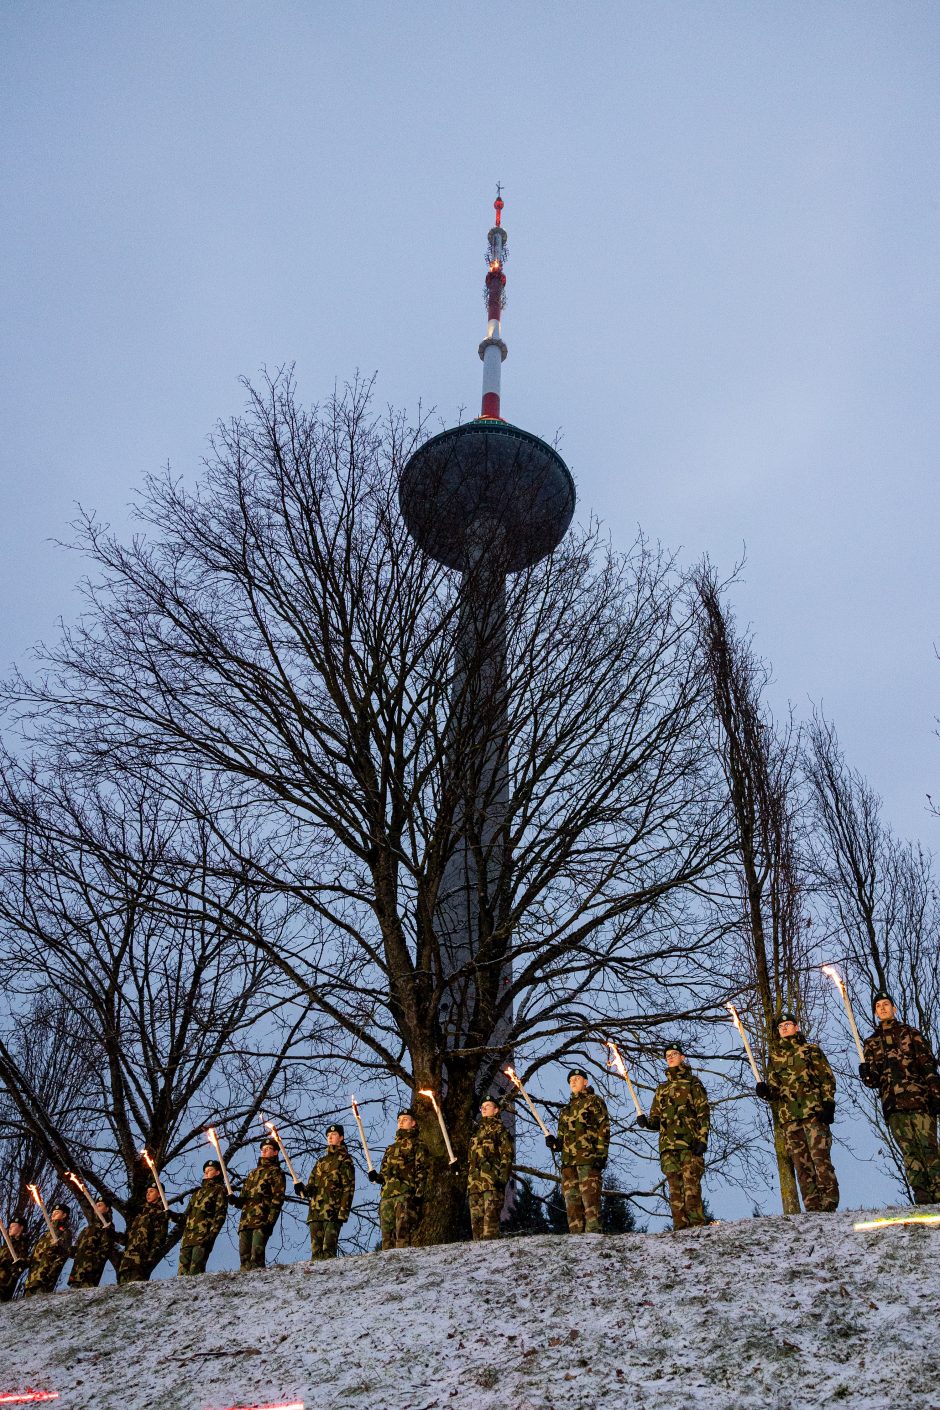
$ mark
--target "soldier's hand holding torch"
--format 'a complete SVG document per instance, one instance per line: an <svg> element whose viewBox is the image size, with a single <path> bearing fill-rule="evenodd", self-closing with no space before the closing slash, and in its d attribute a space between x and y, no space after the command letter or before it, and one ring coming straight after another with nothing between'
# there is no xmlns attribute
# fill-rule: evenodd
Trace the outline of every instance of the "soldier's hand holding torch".
<svg viewBox="0 0 940 1410"><path fill-rule="evenodd" d="M534 1105L522 1082L512 1066L507 1066L504 1072L523 1097L545 1138L546 1144L551 1151L557 1151L559 1147L558 1139L549 1131Z"/></svg>

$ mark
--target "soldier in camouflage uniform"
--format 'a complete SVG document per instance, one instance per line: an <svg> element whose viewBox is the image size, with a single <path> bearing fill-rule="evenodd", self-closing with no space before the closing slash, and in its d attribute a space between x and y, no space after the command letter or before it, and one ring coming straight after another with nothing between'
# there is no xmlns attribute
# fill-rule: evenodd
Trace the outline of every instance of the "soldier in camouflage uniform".
<svg viewBox="0 0 940 1410"><path fill-rule="evenodd" d="M569 1074L570 1100L560 1109L557 1136L546 1137L546 1143L552 1152L561 1151L562 1192L565 1202L568 1226L571 1233L601 1233L602 1174L607 1162L610 1134L610 1121L605 1101L590 1087L587 1073L582 1069L573 1069Z"/></svg>
<svg viewBox="0 0 940 1410"><path fill-rule="evenodd" d="M419 1219L429 1172L428 1152L419 1137L415 1112L409 1108L399 1112L395 1142L385 1150L379 1171L369 1171L369 1180L382 1186L379 1208L379 1216L383 1250L411 1246Z"/></svg>
<svg viewBox="0 0 940 1410"><path fill-rule="evenodd" d="M261 1142L259 1163L245 1179L240 1195L229 1197L229 1203L242 1210L238 1228L240 1264L242 1270L264 1268L266 1247L284 1202L286 1180L279 1161L279 1150L272 1138L266 1138Z"/></svg>
<svg viewBox="0 0 940 1410"><path fill-rule="evenodd" d="M118 1280L122 1284L138 1281L147 1281L163 1255L168 1235L168 1215L163 1207L159 1192L153 1184L146 1188L144 1205L129 1225L126 1235L126 1248L120 1262Z"/></svg>
<svg viewBox="0 0 940 1410"><path fill-rule="evenodd" d="M225 1221L228 1203L220 1161L212 1159L205 1162L203 1169L203 1181L191 1198L187 1209L185 1227L181 1242L178 1270L180 1276L197 1275L204 1273L216 1238Z"/></svg>
<svg viewBox="0 0 940 1410"><path fill-rule="evenodd" d="M326 1129L327 1153L318 1160L306 1185L296 1181L294 1188L296 1194L309 1200L308 1222L311 1245L311 1260L336 1258L340 1229L349 1217L355 1186L355 1167L345 1144L344 1127L335 1122Z"/></svg>
<svg viewBox="0 0 940 1410"><path fill-rule="evenodd" d="M472 1236L474 1240L499 1238L500 1216L505 1197L505 1190L511 1172L513 1156L512 1138L500 1119L498 1103L490 1097L481 1102L481 1119L470 1140L468 1154L468 1193Z"/></svg>
<svg viewBox="0 0 940 1410"><path fill-rule="evenodd" d="M706 1090L686 1061L681 1044L674 1042L666 1045L664 1055L667 1067L666 1080L657 1087L648 1117L638 1116L637 1125L645 1129L659 1132L660 1165L667 1181L674 1230L706 1223L701 1191L710 1122L710 1109Z"/></svg>
<svg viewBox="0 0 940 1410"><path fill-rule="evenodd" d="M858 1071L865 1085L879 1092L885 1119L903 1155L907 1176L917 1204L940 1202L940 1151L937 1139L937 1118L940 1113L940 1079L937 1072L937 1061L929 1045L919 1031L897 1021L892 996L880 990L873 998L874 1015L878 1023L877 1031L864 1042L864 1060Z"/></svg>
<svg viewBox="0 0 940 1410"><path fill-rule="evenodd" d="M29 1271L24 1290L24 1297L54 1291L63 1268L72 1253L72 1240L69 1208L63 1204L57 1204L50 1210L50 1218L55 1233L44 1232L38 1241L29 1259Z"/></svg>
<svg viewBox="0 0 940 1410"><path fill-rule="evenodd" d="M788 1152L791 1157L806 1212L832 1212L838 1208L839 1187L830 1156L832 1140L831 1129L835 1111L835 1080L829 1063L820 1047L805 1040L794 1013L784 1012L778 1020L779 1042L773 1045L770 1052L766 1082L758 1082L755 1091L760 1098L775 1105Z"/></svg>
<svg viewBox="0 0 940 1410"><path fill-rule="evenodd" d="M21 1274L28 1265L28 1247L25 1227L19 1219L13 1219L7 1227L7 1233L15 1251L12 1256L5 1240L0 1239L0 1303L12 1300Z"/></svg>
<svg viewBox="0 0 940 1410"><path fill-rule="evenodd" d="M96 1217L90 1218L76 1240L73 1264L67 1282L68 1287L74 1289L94 1288L98 1286L108 1260L113 1258L117 1236L112 1220L112 1207L106 1199L95 1200ZM108 1221L103 1225L97 1214L99 1214Z"/></svg>

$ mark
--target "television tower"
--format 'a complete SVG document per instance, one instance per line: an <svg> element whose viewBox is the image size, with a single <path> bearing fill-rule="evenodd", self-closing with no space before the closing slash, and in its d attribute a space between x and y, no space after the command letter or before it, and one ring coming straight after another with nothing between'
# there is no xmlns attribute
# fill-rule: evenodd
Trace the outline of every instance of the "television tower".
<svg viewBox="0 0 940 1410"><path fill-rule="evenodd" d="M502 314L505 304L507 233L502 224L503 200L498 186L493 225L488 234L485 294L488 326L478 351L483 364L481 416L431 437L409 460L401 475L398 501L411 536L433 559L461 573L461 598L451 697L452 736L461 779L461 797L452 830L455 844L445 865L435 915L442 970L441 1028L448 1052L464 1046L469 1032L476 1031L476 1043L504 1051L503 1062L510 1059L511 1008L504 1000L493 1030L482 1034L476 1007L491 1011L511 981L510 940L494 949L487 937L504 927L511 893L511 859L507 837L511 740L509 736L506 670L506 577L530 568L557 547L569 527L575 507L575 489L569 470L557 452L540 438L507 422L502 416L500 383L507 347L502 338Z"/></svg>

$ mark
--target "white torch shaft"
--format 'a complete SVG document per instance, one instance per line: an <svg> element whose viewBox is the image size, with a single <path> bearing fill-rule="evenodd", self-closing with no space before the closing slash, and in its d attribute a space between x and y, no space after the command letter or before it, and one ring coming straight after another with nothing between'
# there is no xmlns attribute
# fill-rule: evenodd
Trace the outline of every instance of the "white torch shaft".
<svg viewBox="0 0 940 1410"><path fill-rule="evenodd" d="M17 1260L17 1255L11 1240L7 1229L2 1220L0 1220L0 1232L14 1262Z"/></svg>
<svg viewBox="0 0 940 1410"><path fill-rule="evenodd" d="M638 1116L644 1116L643 1109L639 1101L626 1065L615 1042L609 1041L607 1045L615 1060L617 1069L626 1082L627 1086Z"/></svg>
<svg viewBox="0 0 940 1410"><path fill-rule="evenodd" d="M58 1235L53 1225L44 1202L37 1186L28 1186L34 1200L42 1215L48 1230L54 1239L58 1242Z"/></svg>
<svg viewBox="0 0 940 1410"><path fill-rule="evenodd" d="M146 1150L142 1154L149 1169L150 1169L163 1206L164 1210L168 1212L169 1208L164 1189L154 1161Z"/></svg>
<svg viewBox="0 0 940 1410"><path fill-rule="evenodd" d="M232 1194L232 1186L229 1177L225 1161L222 1155L219 1141L214 1128L209 1128L206 1133L207 1138L214 1147L221 1167L224 1184L228 1195Z"/></svg>
<svg viewBox="0 0 940 1410"><path fill-rule="evenodd" d="M293 1183L300 1183L296 1172L279 1134L272 1123L265 1123L270 1131L280 1150L283 1156Z"/></svg>
<svg viewBox="0 0 940 1410"><path fill-rule="evenodd" d="M441 1109L433 1092L429 1091L423 1093L430 1100L435 1111L450 1164L456 1164L456 1158L454 1153Z"/></svg>
<svg viewBox="0 0 940 1410"><path fill-rule="evenodd" d="M358 1104L354 1095L351 1098L351 1106L358 1129L362 1147L366 1160L367 1168L370 1172L375 1170L368 1146L359 1110Z"/></svg>
<svg viewBox="0 0 940 1410"><path fill-rule="evenodd" d="M734 1006L729 1002L727 1006L732 1016L733 1022L740 1036L756 1083L761 1081L746 1031Z"/></svg>
<svg viewBox="0 0 940 1410"><path fill-rule="evenodd" d="M839 987L849 1022L857 1049L860 1062L864 1063L865 1059L862 1041L856 1023L851 1003L844 982L839 981Z"/></svg>
<svg viewBox="0 0 940 1410"><path fill-rule="evenodd" d="M547 1139L551 1134L540 1116L524 1086L516 1074L506 1073L522 1095L540 1129Z"/></svg>
<svg viewBox="0 0 940 1410"><path fill-rule="evenodd" d="M78 1188L94 1212L100 1224L105 1228L108 1222L101 1214L96 1205L88 1189L82 1180L73 1172L65 1172L65 1176Z"/></svg>

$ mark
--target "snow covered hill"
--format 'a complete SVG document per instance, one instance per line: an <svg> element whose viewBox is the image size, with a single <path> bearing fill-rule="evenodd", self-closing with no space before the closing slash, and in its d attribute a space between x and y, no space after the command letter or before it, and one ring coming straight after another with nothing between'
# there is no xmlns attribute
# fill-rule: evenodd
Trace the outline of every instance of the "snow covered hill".
<svg viewBox="0 0 940 1410"><path fill-rule="evenodd" d="M59 1391L56 1410L221 1410L225 1407L300 1402L308 1410L684 1410L688 1407L808 1410L839 1404L858 1410L940 1410L940 1225L853 1232L859 1213L741 1221L679 1234L529 1238L346 1258L331 1264L293 1264L251 1274L229 1273L44 1298L0 1307L0 1394L31 1388Z"/></svg>

